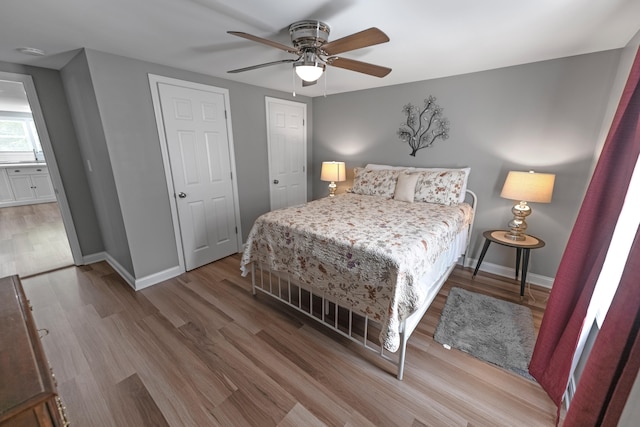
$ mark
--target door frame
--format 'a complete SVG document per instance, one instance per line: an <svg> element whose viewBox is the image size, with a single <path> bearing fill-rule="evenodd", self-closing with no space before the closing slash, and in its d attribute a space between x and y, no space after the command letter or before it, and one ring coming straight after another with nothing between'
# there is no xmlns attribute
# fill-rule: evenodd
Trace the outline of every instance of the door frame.
<svg viewBox="0 0 640 427"><path fill-rule="evenodd" d="M298 107L302 105L303 111L303 165L305 177L304 183L305 201L308 200L308 192L307 149L307 120L307 104L305 103L278 98L265 96L265 107L267 139L268 159L269 181L270 210L273 210L273 206L271 206L272 196L272 184L273 179L271 167L272 163L272 147L270 131L270 103L280 103Z"/></svg>
<svg viewBox="0 0 640 427"><path fill-rule="evenodd" d="M238 231L236 235L238 243L238 251L242 250L242 235L237 184L237 178L234 143L232 128L230 103L229 98L229 90L209 85L192 82L148 73L154 111L160 143L170 205L175 239L178 255L179 267L182 273L186 271L185 259L179 222L174 182L172 177L167 138L164 127L158 84L162 83L192 89L218 93L224 95L225 111L225 117L229 147L232 178L232 188L234 200L234 214Z"/></svg>
<svg viewBox="0 0 640 427"><path fill-rule="evenodd" d="M12 73L0 71L0 79L22 83L30 106L34 122L43 151L56 198L72 255L73 259L75 265L83 265L84 263L75 226L66 194L60 174L58 166L45 121L35 87L32 76L27 74Z"/></svg>

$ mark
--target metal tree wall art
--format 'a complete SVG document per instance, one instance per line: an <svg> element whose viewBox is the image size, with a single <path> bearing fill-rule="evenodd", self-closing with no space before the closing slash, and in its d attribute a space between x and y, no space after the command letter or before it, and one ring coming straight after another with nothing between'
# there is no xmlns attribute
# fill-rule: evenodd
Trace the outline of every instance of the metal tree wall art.
<svg viewBox="0 0 640 427"><path fill-rule="evenodd" d="M424 102L424 107L420 109L410 103L405 105L402 110L407 116L406 122L402 124L398 131L398 135L402 141L407 142L412 150L410 155L415 157L417 151L423 148L430 147L438 137L444 140L449 138L449 121L442 117L442 108L434 102L437 100L434 96L429 96Z"/></svg>

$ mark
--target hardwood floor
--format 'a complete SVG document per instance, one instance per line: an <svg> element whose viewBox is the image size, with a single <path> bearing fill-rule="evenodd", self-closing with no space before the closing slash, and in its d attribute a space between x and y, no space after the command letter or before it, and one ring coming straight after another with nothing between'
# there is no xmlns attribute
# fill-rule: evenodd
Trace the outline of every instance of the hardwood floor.
<svg viewBox="0 0 640 427"><path fill-rule="evenodd" d="M57 203L42 203L30 205L0 208L0 277L18 274L21 278L59 268L73 265L73 259L65 230Z"/></svg>
<svg viewBox="0 0 640 427"><path fill-rule="evenodd" d="M22 280L25 291L32 304L37 325L50 331L42 340L73 426L415 426L554 426L555 407L538 384L455 350L446 350L432 338L449 289L456 286L519 303L517 282L480 272L473 282L470 271L456 268L409 341L404 381L398 381L392 368L381 359L263 295L251 296L250 279L239 276L239 255L235 255L135 293L106 263L64 269ZM546 303L547 290L531 287L535 302L526 296L523 303L531 307L537 329Z"/></svg>

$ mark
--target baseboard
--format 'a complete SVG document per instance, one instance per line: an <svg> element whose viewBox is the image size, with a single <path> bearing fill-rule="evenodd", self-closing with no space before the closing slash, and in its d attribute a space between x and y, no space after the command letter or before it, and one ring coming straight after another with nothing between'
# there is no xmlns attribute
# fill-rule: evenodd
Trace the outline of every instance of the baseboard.
<svg viewBox="0 0 640 427"><path fill-rule="evenodd" d="M515 268L511 268L483 261L483 262L479 270L504 277L515 278ZM532 284L551 289L554 281L554 278L528 272L527 275L527 282ZM477 263L477 259L466 258L465 263L465 267L475 268Z"/></svg>
<svg viewBox="0 0 640 427"><path fill-rule="evenodd" d="M98 252L100 253L96 253L89 255L83 256L82 259L82 264L80 265L87 265L103 261L106 261L106 252Z"/></svg>
<svg viewBox="0 0 640 427"><path fill-rule="evenodd" d="M112 256L105 252L100 252L83 257L82 261L84 265L105 261L121 276L130 287L137 291L177 276L183 273L179 265L141 278L135 278L115 260Z"/></svg>
<svg viewBox="0 0 640 427"><path fill-rule="evenodd" d="M84 265L91 264L104 261L108 263L125 281L129 286L136 290L135 284L135 280L131 274L125 269L110 255L106 252L101 252L93 254L86 256L84 256L82 260Z"/></svg>
<svg viewBox="0 0 640 427"><path fill-rule="evenodd" d="M184 272L179 266L175 266L157 273L152 274L139 279L135 279L135 290L140 290L177 276Z"/></svg>
<svg viewBox="0 0 640 427"><path fill-rule="evenodd" d="M135 278L118 262L109 254L107 252L105 261L116 271L129 286L136 290L135 282Z"/></svg>

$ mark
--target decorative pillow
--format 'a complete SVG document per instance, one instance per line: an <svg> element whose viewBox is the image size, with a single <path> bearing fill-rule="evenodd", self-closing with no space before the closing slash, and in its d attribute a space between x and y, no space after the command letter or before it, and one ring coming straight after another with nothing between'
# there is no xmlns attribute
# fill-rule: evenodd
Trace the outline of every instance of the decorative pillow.
<svg viewBox="0 0 640 427"><path fill-rule="evenodd" d="M354 168L354 182L350 192L357 194L381 196L388 198L392 198L395 190L397 178L401 171L399 170L377 170L358 168Z"/></svg>
<svg viewBox="0 0 640 427"><path fill-rule="evenodd" d="M452 205L460 203L460 198L463 186L466 180L465 172L462 170L444 170L440 171L425 171L417 173L419 176L416 186L414 200L423 202L436 203L446 205Z"/></svg>
<svg viewBox="0 0 640 427"><path fill-rule="evenodd" d="M460 197L457 203L461 203L465 201L468 178L470 173L470 167L460 168L417 168L411 167L413 168L408 168L414 171L421 171L419 172L426 171L433 172L433 171L437 172L448 171L464 171L465 175L462 187L460 193Z"/></svg>
<svg viewBox="0 0 640 427"><path fill-rule="evenodd" d="M420 175L416 173L412 174L402 172L398 176L397 181L393 198L396 200L404 201L412 203L414 200L415 190L417 181Z"/></svg>
<svg viewBox="0 0 640 427"><path fill-rule="evenodd" d="M435 167L427 168L404 166L396 166L377 164L367 164L365 168L367 169L384 170L382 169L397 170L404 170L408 173L428 171L426 172L438 171L436 172L447 171L463 171L465 175L462 187L459 196L458 203L464 202L466 197L466 192L468 177L470 173L470 167L460 168L437 168Z"/></svg>

